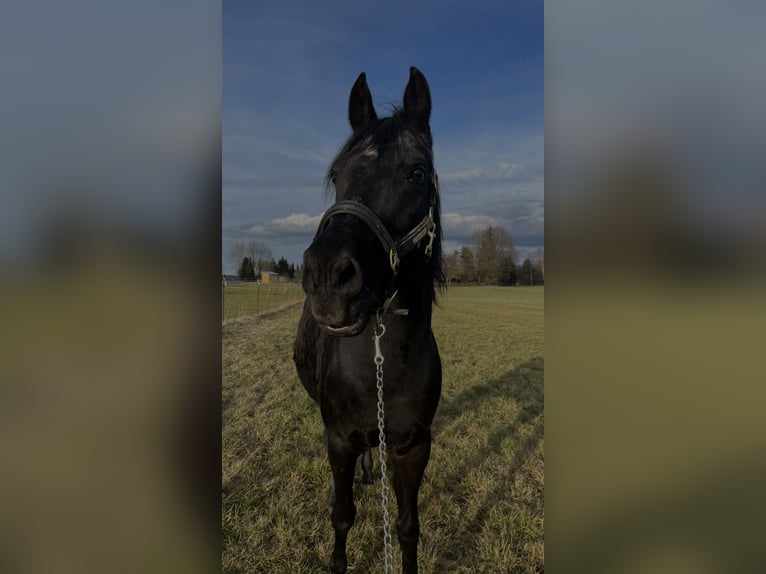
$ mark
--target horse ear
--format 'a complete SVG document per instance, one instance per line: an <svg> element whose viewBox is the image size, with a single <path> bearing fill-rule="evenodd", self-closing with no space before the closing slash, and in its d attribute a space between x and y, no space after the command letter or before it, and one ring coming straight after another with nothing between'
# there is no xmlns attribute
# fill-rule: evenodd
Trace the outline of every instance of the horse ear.
<svg viewBox="0 0 766 574"><path fill-rule="evenodd" d="M349 99L349 119L352 129L355 131L371 121L378 119L373 106L371 94L366 81L366 76L363 71L359 76L352 88Z"/></svg>
<svg viewBox="0 0 766 574"><path fill-rule="evenodd" d="M425 77L416 67L410 67L410 77L404 93L403 104L404 110L408 118L422 131L430 134L429 124L431 109L431 100L429 87Z"/></svg>

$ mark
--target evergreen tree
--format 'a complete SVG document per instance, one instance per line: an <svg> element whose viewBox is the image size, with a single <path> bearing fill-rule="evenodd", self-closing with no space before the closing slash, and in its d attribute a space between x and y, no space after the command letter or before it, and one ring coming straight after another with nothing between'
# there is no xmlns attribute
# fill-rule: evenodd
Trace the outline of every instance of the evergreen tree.
<svg viewBox="0 0 766 574"><path fill-rule="evenodd" d="M507 255L502 258L501 265L500 283L504 285L516 285L518 279L516 266L512 257Z"/></svg>
<svg viewBox="0 0 766 574"><path fill-rule="evenodd" d="M287 275L289 272L289 265L287 261L284 257L281 257L275 266L275 271L280 275Z"/></svg>
<svg viewBox="0 0 766 574"><path fill-rule="evenodd" d="M524 285L532 285L533 277L533 267L531 262L529 258L526 258L523 262L520 275L520 283Z"/></svg>
<svg viewBox="0 0 766 574"><path fill-rule="evenodd" d="M255 272L252 260L248 256L244 256L239 267L238 274L239 278L243 280L255 280Z"/></svg>

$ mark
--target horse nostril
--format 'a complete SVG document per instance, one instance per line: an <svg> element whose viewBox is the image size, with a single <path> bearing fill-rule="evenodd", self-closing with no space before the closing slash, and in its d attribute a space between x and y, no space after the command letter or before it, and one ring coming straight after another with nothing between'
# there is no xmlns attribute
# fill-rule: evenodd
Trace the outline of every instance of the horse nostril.
<svg viewBox="0 0 766 574"><path fill-rule="evenodd" d="M333 274L337 288L342 289L350 294L354 294L361 289L361 271L357 262L353 259L344 257L339 260L333 267Z"/></svg>
<svg viewBox="0 0 766 574"><path fill-rule="evenodd" d="M341 285L345 285L347 283L353 278L356 273L356 270L352 264L348 261L341 269L339 273L338 280Z"/></svg>

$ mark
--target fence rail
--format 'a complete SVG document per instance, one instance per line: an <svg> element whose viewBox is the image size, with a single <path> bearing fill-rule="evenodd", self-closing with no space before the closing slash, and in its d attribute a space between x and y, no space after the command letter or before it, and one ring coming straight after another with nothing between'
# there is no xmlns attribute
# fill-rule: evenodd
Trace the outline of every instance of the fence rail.
<svg viewBox="0 0 766 574"><path fill-rule="evenodd" d="M304 294L301 285L294 283L287 283L270 285L250 282L229 282L222 286L222 318L224 322L229 320L259 315L265 312L286 306L293 302L303 300Z"/></svg>

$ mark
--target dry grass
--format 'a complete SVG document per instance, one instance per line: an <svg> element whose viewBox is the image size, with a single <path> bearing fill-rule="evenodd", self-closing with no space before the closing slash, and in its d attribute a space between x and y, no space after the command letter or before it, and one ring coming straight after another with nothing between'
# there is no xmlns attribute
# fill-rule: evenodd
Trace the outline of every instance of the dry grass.
<svg viewBox="0 0 766 574"><path fill-rule="evenodd" d="M223 322L251 317L264 313L282 309L298 301L303 301L304 295L301 285L297 283L260 284L249 282L229 282L222 290L222 312Z"/></svg>
<svg viewBox="0 0 766 574"><path fill-rule="evenodd" d="M543 288L458 287L450 289L433 319L444 366L443 398L435 419L432 455L420 494L421 540L418 559L422 573L530 573L543 571ZM301 307L297 304L276 314L226 324L223 328L223 567L225 572L305 573L326 572L333 538L327 507L329 467L321 442L322 428L318 410L298 381L291 359L292 343ZM369 573L382 571L382 553L379 482L365 489L356 485L357 518L348 542L349 573ZM400 561L395 543L395 564Z"/></svg>

